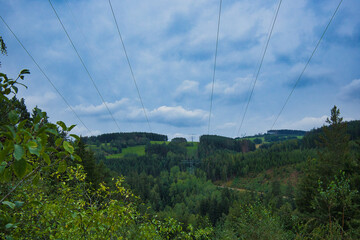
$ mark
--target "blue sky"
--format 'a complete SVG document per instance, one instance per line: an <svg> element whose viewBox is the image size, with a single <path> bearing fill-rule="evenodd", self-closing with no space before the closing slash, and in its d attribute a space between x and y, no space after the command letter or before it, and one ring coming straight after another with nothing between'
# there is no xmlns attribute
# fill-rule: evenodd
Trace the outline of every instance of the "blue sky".
<svg viewBox="0 0 360 240"><path fill-rule="evenodd" d="M148 117L153 132L165 134L172 138L176 136L195 137L208 133L208 124L212 83L219 1L211 0L155 0L119 1L113 0L112 4ZM360 119L360 2L356 0L344 0L319 47L274 128L309 130L323 125L333 105L337 105L346 120ZM266 132L272 125L334 11L339 1L331 0L283 0L274 29L244 122L239 135L249 135ZM219 37L217 62L210 129L210 134L236 137L254 78L267 38L278 0L223 0ZM98 94L67 38L48 1L30 0L18 0L10 1L0 0L0 14L5 20L88 128L95 134L119 131ZM141 131L150 131L119 39L108 0L53 1L53 4L122 132ZM51 121L63 120L68 124L78 124L73 132L83 135L89 134L1 21L0 34L7 44L8 56L1 56L1 70L14 78L23 67L32 71L25 81L29 88L20 90L19 97L24 97L29 110L36 106L48 112Z"/></svg>

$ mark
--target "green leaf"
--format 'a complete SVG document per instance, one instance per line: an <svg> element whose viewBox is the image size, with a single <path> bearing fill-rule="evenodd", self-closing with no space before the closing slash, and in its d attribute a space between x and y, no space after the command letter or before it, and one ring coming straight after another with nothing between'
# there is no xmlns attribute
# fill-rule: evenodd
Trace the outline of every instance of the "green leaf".
<svg viewBox="0 0 360 240"><path fill-rule="evenodd" d="M27 167L27 163L24 159L20 159L22 160L16 161L14 162L12 166L15 174L18 178L22 178L25 175Z"/></svg>
<svg viewBox="0 0 360 240"><path fill-rule="evenodd" d="M30 153L33 154L34 154L39 157L40 155L40 151L38 150L41 150L37 148L35 149L29 149Z"/></svg>
<svg viewBox="0 0 360 240"><path fill-rule="evenodd" d="M37 132L37 135L39 135L43 133L45 130L46 132L46 126L41 127Z"/></svg>
<svg viewBox="0 0 360 240"><path fill-rule="evenodd" d="M14 153L13 155L16 160L20 160L23 156L24 154L24 150L22 146L17 144L15 144L14 147Z"/></svg>
<svg viewBox="0 0 360 240"><path fill-rule="evenodd" d="M30 71L28 69L25 69L21 70L20 74L30 74Z"/></svg>
<svg viewBox="0 0 360 240"><path fill-rule="evenodd" d="M38 172L33 179L32 182L35 186L36 185L39 183L40 178L40 174Z"/></svg>
<svg viewBox="0 0 360 240"><path fill-rule="evenodd" d="M15 204L11 202L7 201L3 201L2 204L9 206L12 210L13 209L15 208Z"/></svg>
<svg viewBox="0 0 360 240"><path fill-rule="evenodd" d="M63 140L62 138L58 138L55 142L55 144L57 147L60 146L60 145Z"/></svg>
<svg viewBox="0 0 360 240"><path fill-rule="evenodd" d="M46 153L45 152L42 156L45 162L49 165L50 165L51 161L49 155Z"/></svg>
<svg viewBox="0 0 360 240"><path fill-rule="evenodd" d="M67 130L67 131L71 131L76 125L71 125Z"/></svg>
<svg viewBox="0 0 360 240"><path fill-rule="evenodd" d="M59 134L58 133L56 130L49 128L48 127L45 131L48 133L55 135Z"/></svg>
<svg viewBox="0 0 360 240"><path fill-rule="evenodd" d="M71 134L69 135L78 141L80 141L80 137L74 134Z"/></svg>
<svg viewBox="0 0 360 240"><path fill-rule="evenodd" d="M5 168L3 179L5 182L10 182L12 178L12 176L11 169L9 168Z"/></svg>
<svg viewBox="0 0 360 240"><path fill-rule="evenodd" d="M57 158L60 159L64 158L68 156L68 153L64 151L60 151L62 152L57 152L56 155Z"/></svg>
<svg viewBox="0 0 360 240"><path fill-rule="evenodd" d="M14 139L16 137L16 133L15 132L14 127L7 125L6 124L6 128L12 133L10 134L12 135L6 134L12 138L10 139Z"/></svg>
<svg viewBox="0 0 360 240"><path fill-rule="evenodd" d="M9 150L9 148L7 147L5 148L4 149L0 151L0 161L4 161L6 158L8 154Z"/></svg>
<svg viewBox="0 0 360 240"><path fill-rule="evenodd" d="M15 226L14 224L10 223L9 223L4 226L6 227L4 228L9 229Z"/></svg>
<svg viewBox="0 0 360 240"><path fill-rule="evenodd" d="M55 148L51 147L47 147L46 150L48 152L57 152L57 150Z"/></svg>
<svg viewBox="0 0 360 240"><path fill-rule="evenodd" d="M13 90L14 90L15 94L18 93L18 88L16 86L12 86Z"/></svg>
<svg viewBox="0 0 360 240"><path fill-rule="evenodd" d="M63 144L64 149L69 153L72 154L74 153L74 147L71 145L72 144L66 141L64 141Z"/></svg>
<svg viewBox="0 0 360 240"><path fill-rule="evenodd" d="M22 121L21 121L18 126L18 129L23 129L25 125L28 120L26 119Z"/></svg>
<svg viewBox="0 0 360 240"><path fill-rule="evenodd" d="M34 130L37 132L39 129L40 125L40 121L34 125ZM40 118L40 120L41 120L41 119Z"/></svg>
<svg viewBox="0 0 360 240"><path fill-rule="evenodd" d="M2 175L6 167L7 163L3 161L0 166L0 177Z"/></svg>
<svg viewBox="0 0 360 240"><path fill-rule="evenodd" d="M27 144L28 148L37 148L38 145L37 144L35 141L29 141Z"/></svg>
<svg viewBox="0 0 360 240"><path fill-rule="evenodd" d="M46 126L47 124L48 128L51 128L56 130L57 129L57 125L52 123L47 123Z"/></svg>
<svg viewBox="0 0 360 240"><path fill-rule="evenodd" d="M65 160L64 160L60 162L58 168L58 172L61 173L65 172L67 167L67 164Z"/></svg>
<svg viewBox="0 0 360 240"><path fill-rule="evenodd" d="M39 158L40 154L40 146L34 141L29 141L27 144L27 146L29 150L30 153L33 154L37 155Z"/></svg>
<svg viewBox="0 0 360 240"><path fill-rule="evenodd" d="M19 115L17 111L13 110L8 114L8 117L10 121L10 123L14 125L18 123L19 119Z"/></svg>
<svg viewBox="0 0 360 240"><path fill-rule="evenodd" d="M20 129L20 132L27 135L27 136L32 137L32 134L28 131L24 129Z"/></svg>
<svg viewBox="0 0 360 240"><path fill-rule="evenodd" d="M58 121L57 124L61 127L63 131L67 131L67 128L64 122L60 121Z"/></svg>
<svg viewBox="0 0 360 240"><path fill-rule="evenodd" d="M15 206L18 208L20 208L24 203L25 202L19 201L15 201Z"/></svg>
<svg viewBox="0 0 360 240"><path fill-rule="evenodd" d="M82 161L81 157L76 154L72 155L73 158L79 162L83 162Z"/></svg>
<svg viewBox="0 0 360 240"><path fill-rule="evenodd" d="M34 118L33 119L33 124L38 124L40 122L41 118L40 114L41 116L41 111L38 109L36 109L36 114ZM36 129L36 126L35 127Z"/></svg>

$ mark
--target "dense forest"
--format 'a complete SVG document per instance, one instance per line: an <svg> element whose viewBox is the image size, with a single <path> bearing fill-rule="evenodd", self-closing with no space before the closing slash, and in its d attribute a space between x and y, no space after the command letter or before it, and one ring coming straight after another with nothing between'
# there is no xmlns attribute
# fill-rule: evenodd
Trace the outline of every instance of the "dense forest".
<svg viewBox="0 0 360 240"><path fill-rule="evenodd" d="M0 72L0 239L360 239L360 233L360 145L360 121L344 122L337 107L333 107L324 127L307 132L291 130L279 130L270 132L263 136L236 139L212 135L203 135L198 142L189 142L184 138L175 138L169 141L166 135L140 132L103 134L98 136L80 137L70 133L75 125L68 126L62 121L50 123L47 114L37 107L29 113L23 100L16 97L18 90L29 71L25 69L14 80Z"/></svg>

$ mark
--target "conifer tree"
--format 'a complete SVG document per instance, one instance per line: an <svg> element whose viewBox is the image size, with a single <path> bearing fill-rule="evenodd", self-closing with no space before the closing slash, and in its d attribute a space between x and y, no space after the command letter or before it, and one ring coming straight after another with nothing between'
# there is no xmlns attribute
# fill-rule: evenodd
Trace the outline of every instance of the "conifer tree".
<svg viewBox="0 0 360 240"><path fill-rule="evenodd" d="M355 171L356 166L349 156L349 137L346 132L346 124L340 116L340 111L335 105L331 110L331 116L325 121L330 125L322 127L323 133L317 143L318 149L318 159L309 159L304 170L304 174L300 181L296 198L298 209L302 214L303 219L310 232L314 229L318 229L315 232L320 229L325 229L324 232L330 236L335 232L335 222L339 230L339 234L350 228L350 224L345 224L345 215L349 219L355 220L357 211L349 211L345 212L345 210L355 198L357 191L349 185L347 185L346 196L342 197L345 188L343 183L348 184L353 177L359 175ZM349 201L345 204L342 198Z"/></svg>
<svg viewBox="0 0 360 240"><path fill-rule="evenodd" d="M325 121L330 125L327 127L323 127L323 133L320 137L320 141L317 143L320 148L319 155L319 167L318 171L322 181L328 182L332 180L337 173L341 170L349 170L349 161L348 157L349 147L349 141L350 137L346 132L347 125L343 122L343 118L340 115L340 111L335 105L331 110L331 117Z"/></svg>

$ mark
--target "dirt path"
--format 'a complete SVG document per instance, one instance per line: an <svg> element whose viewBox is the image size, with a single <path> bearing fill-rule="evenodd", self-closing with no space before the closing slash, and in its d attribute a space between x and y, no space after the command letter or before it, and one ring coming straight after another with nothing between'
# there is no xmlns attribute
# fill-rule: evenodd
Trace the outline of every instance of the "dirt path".
<svg viewBox="0 0 360 240"><path fill-rule="evenodd" d="M218 185L220 186L216 186L220 188L225 188L236 191L243 192L254 192L260 195L262 194L266 194L263 192L255 191L242 188L227 187L223 185Z"/></svg>
<svg viewBox="0 0 360 240"><path fill-rule="evenodd" d="M258 194L259 195L265 195L265 193L263 192L252 190L250 190L242 188L227 187L223 185L218 185L217 187L221 188L225 188L235 191L243 192L247 192L251 193L253 192ZM288 199L288 197L286 196L282 196L283 199Z"/></svg>

